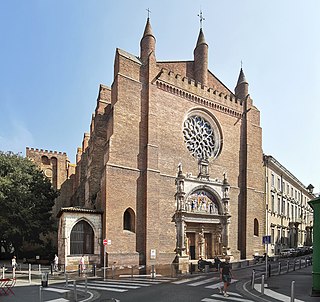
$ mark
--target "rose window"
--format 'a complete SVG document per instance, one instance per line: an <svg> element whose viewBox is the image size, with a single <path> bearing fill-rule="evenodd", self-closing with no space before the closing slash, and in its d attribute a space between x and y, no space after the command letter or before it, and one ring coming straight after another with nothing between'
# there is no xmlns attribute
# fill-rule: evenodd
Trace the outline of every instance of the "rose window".
<svg viewBox="0 0 320 302"><path fill-rule="evenodd" d="M185 120L183 130L184 140L189 151L195 158L199 159L208 159L217 155L219 151L220 145L220 141L216 139L217 134L215 130L207 120L200 116L195 115L189 117Z"/></svg>

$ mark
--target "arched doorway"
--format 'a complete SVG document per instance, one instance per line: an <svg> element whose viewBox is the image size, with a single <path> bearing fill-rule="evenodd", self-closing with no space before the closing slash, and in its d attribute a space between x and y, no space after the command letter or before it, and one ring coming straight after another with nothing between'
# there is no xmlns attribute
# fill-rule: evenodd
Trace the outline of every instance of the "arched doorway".
<svg viewBox="0 0 320 302"><path fill-rule="evenodd" d="M73 255L94 254L94 232L92 228L89 223L84 220L82 220L75 224L71 231L70 236L70 254Z"/></svg>

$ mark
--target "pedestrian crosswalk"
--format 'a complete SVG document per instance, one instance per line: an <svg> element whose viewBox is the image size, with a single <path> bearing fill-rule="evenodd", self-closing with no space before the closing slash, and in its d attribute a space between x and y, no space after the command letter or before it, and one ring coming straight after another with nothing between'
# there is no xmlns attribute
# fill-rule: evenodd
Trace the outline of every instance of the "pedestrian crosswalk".
<svg viewBox="0 0 320 302"><path fill-rule="evenodd" d="M124 293L129 291L133 291L165 283L168 283L183 286L189 286L196 289L201 288L209 289L208 293L208 297L202 299L201 302L224 301L230 301L239 302L252 301L247 298L242 296L236 292L228 292L229 297L225 297L217 290L223 286L223 283L218 276L200 275L200 276L188 277L182 279L172 278L165 278L163 277L154 279L137 277L135 278L126 278L99 280L95 280L79 281L76 283L76 287L80 290L84 291L85 289L89 290L95 290L99 292L105 292ZM69 300L53 300L50 302L67 301ZM73 284L69 284L69 290L71 290L74 286ZM231 283L238 282L234 278ZM56 291L63 290L62 288L58 289L55 289Z"/></svg>
<svg viewBox="0 0 320 302"><path fill-rule="evenodd" d="M187 278L171 282L174 284L184 284L190 286L194 286L192 287L205 285L205 288L215 289L220 287L223 286L223 283L221 282L219 277L209 277L206 275L201 275L203 276L198 276L191 278ZM236 279L232 279L231 283L234 283L238 281ZM211 283L211 285L207 285L205 284Z"/></svg>
<svg viewBox="0 0 320 302"><path fill-rule="evenodd" d="M210 298L205 298L200 301L202 302L216 302L220 301L237 302L253 302L253 300L249 300L248 298L242 296L238 293L234 292L228 292L228 296L226 297L225 297L221 294L217 293L210 296Z"/></svg>
<svg viewBox="0 0 320 302"><path fill-rule="evenodd" d="M247 298L242 296L238 293L234 292L228 292L228 297L224 297L223 294L219 293L218 289L223 287L223 282L221 282L219 277L215 276L214 277L206 275L200 275L202 276L197 276L189 278L186 278L174 281L171 283L178 285L182 285L194 287L205 287L203 288L214 290L215 293L211 294L210 296L205 298L200 301L205 302L222 301L226 301L243 302L248 302L252 301ZM235 283L239 280L233 279L232 278L231 283Z"/></svg>
<svg viewBox="0 0 320 302"><path fill-rule="evenodd" d="M167 279L165 278L158 279L142 278L131 278L129 279L114 279L100 280L96 280L88 281L86 285L85 282L81 282L77 283L77 287L82 288L92 289L102 291L118 292L119 293L126 292L130 290L135 290L141 288L150 287L150 286L172 281L171 277Z"/></svg>

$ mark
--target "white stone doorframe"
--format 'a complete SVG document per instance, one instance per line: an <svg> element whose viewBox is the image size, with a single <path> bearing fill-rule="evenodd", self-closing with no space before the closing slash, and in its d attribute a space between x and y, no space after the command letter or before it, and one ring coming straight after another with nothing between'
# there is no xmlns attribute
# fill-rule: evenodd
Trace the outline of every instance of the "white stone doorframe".
<svg viewBox="0 0 320 302"><path fill-rule="evenodd" d="M95 264L100 266L101 262L102 238L102 216L103 212L89 209L71 207L69 208L61 208L61 209L58 215L59 220L58 237L58 250L59 264L65 265L66 270L72 270L77 268L81 255L70 255L70 235L73 228L76 224L82 220L85 221L92 227L94 235L94 253L84 255L87 265Z"/></svg>
<svg viewBox="0 0 320 302"><path fill-rule="evenodd" d="M189 256L187 252L187 231L197 233L196 239L199 251L197 251L199 256L204 256L204 235L205 231L201 226L210 225L215 225L219 226L219 231L215 231L214 237L220 236L219 240L222 246L223 253L226 253L229 247L229 226L230 220L229 205L230 199L229 195L230 191L230 185L225 174L223 174L223 178L219 180L219 179L210 180L209 177L194 177L188 174L186 175L183 174L181 165L178 166L178 174L175 181L176 187L176 192L175 196L176 202L176 211L174 216L174 220L176 228L176 248L175 250L178 258L188 258ZM208 192L212 197L216 207L209 210L207 207L194 208L188 200L188 196L199 191ZM195 224L202 230L191 230L189 226ZM203 195L200 199L205 198ZM208 199L201 199L205 201Z"/></svg>

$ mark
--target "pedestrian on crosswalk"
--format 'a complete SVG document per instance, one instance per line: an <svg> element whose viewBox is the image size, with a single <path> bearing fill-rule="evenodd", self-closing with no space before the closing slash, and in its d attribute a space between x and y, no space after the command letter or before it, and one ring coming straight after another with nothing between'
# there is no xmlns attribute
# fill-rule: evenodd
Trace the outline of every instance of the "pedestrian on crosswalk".
<svg viewBox="0 0 320 302"><path fill-rule="evenodd" d="M223 283L224 283L223 287L220 287L219 289L221 294L222 294L226 297L228 297L227 290L228 287L231 282L232 276L232 267L230 263L230 257L228 256L226 256L224 262L221 262L220 267L220 277Z"/></svg>

